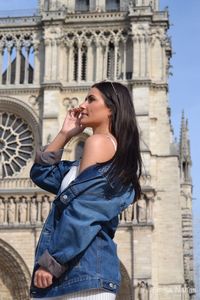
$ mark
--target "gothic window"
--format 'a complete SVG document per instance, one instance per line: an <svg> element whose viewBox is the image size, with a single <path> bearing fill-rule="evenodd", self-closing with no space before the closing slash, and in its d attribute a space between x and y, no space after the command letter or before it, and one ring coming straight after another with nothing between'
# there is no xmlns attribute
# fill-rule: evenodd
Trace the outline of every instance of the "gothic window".
<svg viewBox="0 0 200 300"><path fill-rule="evenodd" d="M73 77L74 81L77 81L78 77L78 48L76 44L74 44L74 75Z"/></svg>
<svg viewBox="0 0 200 300"><path fill-rule="evenodd" d="M26 122L22 118L11 113L4 112L0 112L0 176L4 178L12 176L21 170L26 164L28 160L32 157L33 147L33 136L30 128Z"/></svg>
<svg viewBox="0 0 200 300"><path fill-rule="evenodd" d="M77 11L88 11L89 9L89 0L76 0L76 4L75 9Z"/></svg>
<svg viewBox="0 0 200 300"><path fill-rule="evenodd" d="M82 63L81 76L81 80L86 80L86 76L87 64L87 47L84 45L83 45L81 50L82 56Z"/></svg>
<svg viewBox="0 0 200 300"><path fill-rule="evenodd" d="M82 45L81 49L78 49L78 47L76 43L74 43L73 51L74 63L74 72L73 77L74 81L76 81L80 79L85 81L86 80L87 66L87 48L85 44ZM80 58L79 56L80 54ZM80 64L79 62L80 60ZM81 51L78 51L79 50Z"/></svg>
<svg viewBox="0 0 200 300"><path fill-rule="evenodd" d="M6 85L7 84L20 84L33 83L34 71L34 54L33 47L30 34L23 37L23 43L18 41L21 37L19 36L17 41L11 36L6 37L4 44L3 50L1 54L1 59L3 63L2 78L2 84ZM15 46L17 42L19 45Z"/></svg>
<svg viewBox="0 0 200 300"><path fill-rule="evenodd" d="M83 141L79 141L77 145L76 144L75 153L75 160L79 160L82 156L83 151L84 143Z"/></svg>
<svg viewBox="0 0 200 300"><path fill-rule="evenodd" d="M119 11L120 9L120 0L106 0L106 11Z"/></svg>
<svg viewBox="0 0 200 300"><path fill-rule="evenodd" d="M113 81L114 77L114 45L111 41L109 44L108 50L107 65L107 78L112 79Z"/></svg>

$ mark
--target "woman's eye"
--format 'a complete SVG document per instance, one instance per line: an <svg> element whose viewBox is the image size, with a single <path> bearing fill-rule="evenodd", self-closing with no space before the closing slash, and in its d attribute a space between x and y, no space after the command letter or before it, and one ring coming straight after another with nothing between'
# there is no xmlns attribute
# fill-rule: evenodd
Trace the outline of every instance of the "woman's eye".
<svg viewBox="0 0 200 300"><path fill-rule="evenodd" d="M89 103L95 100L94 98L88 98L88 101Z"/></svg>

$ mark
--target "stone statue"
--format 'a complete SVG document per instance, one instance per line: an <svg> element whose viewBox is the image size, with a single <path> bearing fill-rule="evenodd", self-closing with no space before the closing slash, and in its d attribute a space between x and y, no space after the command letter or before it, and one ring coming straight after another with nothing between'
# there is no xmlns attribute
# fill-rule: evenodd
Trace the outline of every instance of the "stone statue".
<svg viewBox="0 0 200 300"><path fill-rule="evenodd" d="M3 224L4 222L4 216L5 210L3 200L4 199L0 198L0 224Z"/></svg>
<svg viewBox="0 0 200 300"><path fill-rule="evenodd" d="M129 205L125 211L125 218L126 222L132 222L133 218L133 205Z"/></svg>
<svg viewBox="0 0 200 300"><path fill-rule="evenodd" d="M24 197L23 198L22 196L21 201L19 204L19 222L23 224L27 223L26 222L27 212L27 204L25 200L27 199Z"/></svg>
<svg viewBox="0 0 200 300"><path fill-rule="evenodd" d="M139 284L139 288L138 295L139 300L148 300L147 295L147 290L146 285L144 281L143 281Z"/></svg>
<svg viewBox="0 0 200 300"><path fill-rule="evenodd" d="M146 222L147 220L147 216L146 212L147 214L146 207L146 201L145 199L142 199L138 200L137 207L138 205L138 221L141 222Z"/></svg>
<svg viewBox="0 0 200 300"><path fill-rule="evenodd" d="M49 212L49 207L50 209L49 205L48 196L44 196L43 199L41 213L42 222L43 222L45 221L47 217Z"/></svg>
<svg viewBox="0 0 200 300"><path fill-rule="evenodd" d="M7 208L8 214L8 223L12 224L15 223L15 207L14 198L10 198L8 204L8 210Z"/></svg>
<svg viewBox="0 0 200 300"><path fill-rule="evenodd" d="M134 12L135 1L130 1L128 7L128 13L131 14Z"/></svg>
<svg viewBox="0 0 200 300"><path fill-rule="evenodd" d="M31 201L30 210L30 222L33 223L31 224L36 223L37 219L37 212L36 201L36 197L32 197Z"/></svg>

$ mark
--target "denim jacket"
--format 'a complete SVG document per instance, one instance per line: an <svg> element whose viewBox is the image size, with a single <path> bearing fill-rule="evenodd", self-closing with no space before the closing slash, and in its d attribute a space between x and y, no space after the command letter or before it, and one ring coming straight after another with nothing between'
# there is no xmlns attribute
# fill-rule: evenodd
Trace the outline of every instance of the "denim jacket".
<svg viewBox="0 0 200 300"><path fill-rule="evenodd" d="M43 189L56 195L55 199L52 204L51 210L43 227L36 250L34 267L30 292L32 298L53 297L86 289L101 288L117 294L120 284L120 269L116 246L113 239L118 223L118 215L133 201L134 195L134 190L132 186L117 189L117 182L111 185L108 181L105 171L109 168L109 163L103 165L95 164L85 169L71 182L67 188L60 192L60 186L63 178L73 165L77 165L79 161L60 161L62 153L61 150L57 152L47 152L37 151L36 160L31 169L30 176L34 183ZM33 280L35 271L40 267L41 265L53 274L53 284L47 288L41 289L34 286Z"/></svg>

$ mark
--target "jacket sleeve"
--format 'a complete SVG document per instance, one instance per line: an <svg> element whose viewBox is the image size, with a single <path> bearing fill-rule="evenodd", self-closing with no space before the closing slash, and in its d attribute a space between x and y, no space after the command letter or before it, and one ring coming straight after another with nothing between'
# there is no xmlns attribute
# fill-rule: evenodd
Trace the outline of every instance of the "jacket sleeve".
<svg viewBox="0 0 200 300"><path fill-rule="evenodd" d="M115 217L132 202L134 195L133 190L126 193L126 197L122 196L115 197L109 200L103 197L98 197L88 194L85 197L84 194L80 195L73 200L69 202L68 206L63 211L60 219L57 224L51 240L51 242L47 250L43 253L38 262L42 266L51 272L55 277L59 277L68 267L68 262L87 248L100 230L104 222L108 222Z"/></svg>
<svg viewBox="0 0 200 300"><path fill-rule="evenodd" d="M60 161L62 156L63 150L64 149L61 149L55 152L50 152L44 151L47 146L43 147L41 147L41 149L36 152L35 162L32 167L30 171L30 177L35 184L41 188L45 190L54 194L57 194L59 190L62 180L65 175L70 169L72 165L73 161Z"/></svg>

